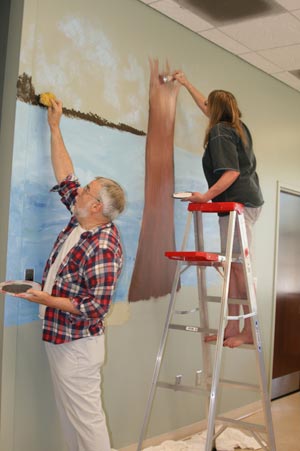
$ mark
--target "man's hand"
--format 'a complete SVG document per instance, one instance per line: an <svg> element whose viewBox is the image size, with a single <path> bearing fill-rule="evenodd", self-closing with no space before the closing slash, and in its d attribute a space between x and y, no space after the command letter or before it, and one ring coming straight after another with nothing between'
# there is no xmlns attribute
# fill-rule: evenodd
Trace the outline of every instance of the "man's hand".
<svg viewBox="0 0 300 451"><path fill-rule="evenodd" d="M48 109L48 122L51 130L52 130L59 127L60 121L62 114L62 101L58 100L51 99L51 105Z"/></svg>
<svg viewBox="0 0 300 451"><path fill-rule="evenodd" d="M71 302L69 298L67 298L52 296L48 293L44 291L35 290L30 288L27 292L19 294L16 296L31 302L41 304L50 307L58 309L71 313L75 315L79 315L80 311L75 308Z"/></svg>
<svg viewBox="0 0 300 451"><path fill-rule="evenodd" d="M23 293L19 294L18 297L25 299L31 302L37 303L45 305L49 305L48 304L51 298L51 296L49 293L42 291L31 289L30 289Z"/></svg>

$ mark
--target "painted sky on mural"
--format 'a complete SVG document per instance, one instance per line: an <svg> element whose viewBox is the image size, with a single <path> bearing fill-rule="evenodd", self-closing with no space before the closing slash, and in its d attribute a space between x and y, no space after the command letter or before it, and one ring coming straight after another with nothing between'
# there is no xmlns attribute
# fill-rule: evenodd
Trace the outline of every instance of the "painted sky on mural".
<svg viewBox="0 0 300 451"><path fill-rule="evenodd" d="M50 189L55 183L50 160L50 137L45 109L18 101L17 106L10 216L7 275L7 280L14 279L23 280L25 268L35 268L35 281L40 281L44 265L57 234L68 222L69 214L55 193L49 193ZM125 256L125 265L114 296L114 302L126 302L138 242L144 202L145 136L139 136L107 127L102 127L83 120L63 117L61 124L62 131L66 145L71 155L77 174L83 186L97 175L103 175L117 180L125 189L127 200L126 212L116 221L121 233ZM201 164L201 158L181 149L175 149L175 191L205 189ZM36 305L7 295L5 314L5 326L38 320L38 309ZM175 222L177 249L181 244L187 215L186 204L175 200ZM218 241L217 228L213 226L214 218L209 218L206 227L209 231L210 241L217 251ZM195 285L195 273L186 272L182 279L182 285ZM193 249L193 237L191 233L188 248ZM211 244L208 250L213 251Z"/></svg>
<svg viewBox="0 0 300 451"><path fill-rule="evenodd" d="M33 6L25 10L25 17L22 35L22 45L20 59L20 74L24 73L31 74L37 94L47 91L53 91L58 98L63 99L65 107L75 109L85 113L92 112L112 122L121 122L142 130L147 130L149 91L149 58L159 58L161 71L166 70L166 63L170 63L170 70L182 69L197 83L206 66L202 64L200 54L190 49L185 41L180 40L180 45L176 45L177 37L176 29L177 25L153 10L148 10L148 21L144 15L146 6L137 2L127 2L123 9L120 0L87 0L85 7L80 0L65 0L59 3L59 8L53 8L52 2L39 2L37 10L35 0L27 0ZM182 148L198 155L203 141L206 118L195 104L186 90L182 87L177 107L176 143ZM203 85L198 87L205 93L216 86L207 87L211 74ZM153 25L155 19L156 26L161 26L162 35L158 33ZM26 12L36 10L35 15ZM142 33L144 39L136 39Z"/></svg>

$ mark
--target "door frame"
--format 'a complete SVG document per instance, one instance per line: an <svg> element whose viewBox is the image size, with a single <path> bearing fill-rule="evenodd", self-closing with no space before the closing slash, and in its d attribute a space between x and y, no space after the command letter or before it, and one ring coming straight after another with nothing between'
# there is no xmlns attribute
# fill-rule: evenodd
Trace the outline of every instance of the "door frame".
<svg viewBox="0 0 300 451"><path fill-rule="evenodd" d="M271 331L271 348L270 352L269 391L270 399L272 396L272 381L274 353L275 330L276 312L277 286L278 255L279 249L280 209L280 195L282 192L285 193L295 195L300 198L300 186L291 185L283 182L277 181L276 196L276 205L275 228L274 257L273 296L272 322Z"/></svg>

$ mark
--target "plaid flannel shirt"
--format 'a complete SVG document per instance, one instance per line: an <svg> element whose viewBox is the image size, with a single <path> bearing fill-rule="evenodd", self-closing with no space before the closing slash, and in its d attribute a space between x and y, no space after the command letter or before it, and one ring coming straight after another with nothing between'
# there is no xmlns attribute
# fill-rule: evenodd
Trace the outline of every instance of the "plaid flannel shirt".
<svg viewBox="0 0 300 451"><path fill-rule="evenodd" d="M47 307L43 324L43 340L57 344L63 343L89 336L102 334L104 330L103 319L109 310L114 289L123 264L122 248L118 231L114 223L110 222L92 230L82 233L79 242L69 252L59 267L52 290L52 296L69 298L74 306L80 311L80 315L76 315L53 308ZM51 191L56 191L61 195L61 200L70 211L77 194L77 190L80 185L78 180L74 175L70 175L59 185L54 186ZM62 245L71 232L79 223L73 215L70 221L58 236L45 267L43 278L44 285L49 269L57 256Z"/></svg>

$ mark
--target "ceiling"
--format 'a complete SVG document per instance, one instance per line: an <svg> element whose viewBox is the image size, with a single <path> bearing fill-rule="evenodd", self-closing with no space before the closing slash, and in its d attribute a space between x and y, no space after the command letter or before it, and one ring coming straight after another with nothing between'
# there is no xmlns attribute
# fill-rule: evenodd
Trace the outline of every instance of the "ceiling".
<svg viewBox="0 0 300 451"><path fill-rule="evenodd" d="M210 41L225 49L300 92L300 0L169 0L139 0Z"/></svg>

